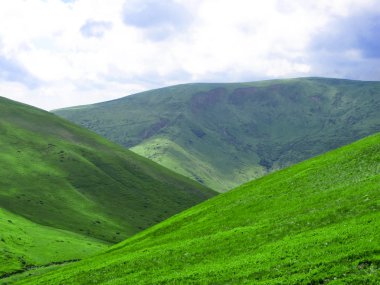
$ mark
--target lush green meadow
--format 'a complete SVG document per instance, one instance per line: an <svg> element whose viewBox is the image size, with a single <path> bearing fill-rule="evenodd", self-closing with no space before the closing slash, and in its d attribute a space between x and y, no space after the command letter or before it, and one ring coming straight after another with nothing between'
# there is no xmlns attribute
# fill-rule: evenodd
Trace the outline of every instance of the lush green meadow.
<svg viewBox="0 0 380 285"><path fill-rule="evenodd" d="M170 171L157 164L135 154L53 114L0 97L0 226L0 274L22 269L32 265L48 263L59 260L77 259L95 252L109 244L118 242L179 212L215 195L213 191L187 178Z"/></svg>
<svg viewBox="0 0 380 285"><path fill-rule="evenodd" d="M13 214L0 208L0 278L9 273L20 271L33 266L39 266L48 264L54 262L59 262L80 259L106 249L110 244L90 237L63 230L34 223L18 215Z"/></svg>
<svg viewBox="0 0 380 285"><path fill-rule="evenodd" d="M380 133L354 143L250 182L189 209L118 244L103 253L76 263L64 266L49 272L35 272L31 277L19 280L18 284L228 284L379 284L380 250Z"/></svg>
<svg viewBox="0 0 380 285"><path fill-rule="evenodd" d="M248 83L214 84L186 84L153 90L98 104L56 110L55 113L96 132L109 139L129 148L135 152L221 192L225 191L272 171L291 165L380 131L380 83L322 78L303 78L299 79L275 80Z"/></svg>

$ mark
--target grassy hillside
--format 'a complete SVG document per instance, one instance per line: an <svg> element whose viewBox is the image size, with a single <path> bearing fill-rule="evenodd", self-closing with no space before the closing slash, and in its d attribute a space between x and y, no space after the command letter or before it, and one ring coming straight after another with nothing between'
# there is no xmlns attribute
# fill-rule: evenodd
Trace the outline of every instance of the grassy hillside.
<svg viewBox="0 0 380 285"><path fill-rule="evenodd" d="M109 244L93 238L54 228L40 225L0 208L0 278L6 274L27 268L31 266L38 266L48 264L54 262L59 262L80 259L106 249Z"/></svg>
<svg viewBox="0 0 380 285"><path fill-rule="evenodd" d="M336 150L285 169L248 183L194 207L140 233L113 247L105 253L47 273L22 280L18 284L181 284L185 283L214 284L378 284L380 260L380 133Z"/></svg>
<svg viewBox="0 0 380 285"><path fill-rule="evenodd" d="M118 242L216 194L213 191L187 178L174 173L95 134L47 112L0 97L0 208L5 210L0 221L9 231L0 230L0 235L5 241L0 241L0 251L9 252L15 260L17 255L13 249L20 249L19 265L41 261L47 261L51 257L63 255L72 257L78 248L78 258L82 256L82 249L88 252L107 242ZM70 240L75 238L78 244L70 248L49 244L55 240ZM85 237L99 240L93 245L79 244ZM17 220L16 224L7 224L8 220ZM6 218L11 213L15 214L14 218ZM7 263L5 254L0 260ZM56 254L54 247L62 249ZM47 237L42 241L37 237ZM49 230L41 225L53 228ZM1 264L0 267L11 265ZM44 243L46 247L41 248Z"/></svg>
<svg viewBox="0 0 380 285"><path fill-rule="evenodd" d="M98 104L58 110L55 113L94 131L109 139L118 143L177 172L196 180L218 191L224 191L276 169L282 168L380 131L380 83L318 78L306 78L302 79L277 80L248 83L226 84L188 84L154 90L112 101Z"/></svg>

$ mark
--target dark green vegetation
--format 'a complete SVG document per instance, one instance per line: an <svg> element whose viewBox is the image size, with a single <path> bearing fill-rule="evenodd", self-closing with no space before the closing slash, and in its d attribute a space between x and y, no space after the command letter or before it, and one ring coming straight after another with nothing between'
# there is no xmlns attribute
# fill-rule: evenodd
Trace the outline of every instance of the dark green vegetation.
<svg viewBox="0 0 380 285"><path fill-rule="evenodd" d="M42 274L37 271L35 276L22 280L21 284L180 284L192 282L202 284L327 284L378 284L380 261L380 134L376 134L347 146L255 180L185 211L128 239L97 256Z"/></svg>
<svg viewBox="0 0 380 285"><path fill-rule="evenodd" d="M53 114L12 101L0 97L0 275L35 264L44 264L49 262L80 258L96 251L112 242L118 242L216 194L213 191L187 178L172 172L153 162L104 139Z"/></svg>
<svg viewBox="0 0 380 285"><path fill-rule="evenodd" d="M302 79L278 80L251 83L229 84L191 84L175 86L146 92L104 103L58 110L55 113L94 131L109 139L122 145L175 171L198 181L218 191L224 191L271 171L287 166L349 143L373 133L380 131L380 83L318 78L306 78Z"/></svg>

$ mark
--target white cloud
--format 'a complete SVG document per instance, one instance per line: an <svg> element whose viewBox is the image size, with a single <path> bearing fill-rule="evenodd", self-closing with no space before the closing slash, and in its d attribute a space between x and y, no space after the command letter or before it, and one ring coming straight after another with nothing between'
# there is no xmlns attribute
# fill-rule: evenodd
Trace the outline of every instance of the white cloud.
<svg viewBox="0 0 380 285"><path fill-rule="evenodd" d="M143 0L136 6L136 0L78 0L74 1L42 0L28 1L22 0L0 1L0 57L17 63L23 73L39 81L38 87L30 88L21 80L17 82L0 77L0 96L5 96L47 109L95 102L123 96L141 90L190 81L243 81L268 78L323 75L328 76L332 74L319 63L324 61L327 67L326 54L310 49L310 43L333 24L342 19L361 11L379 11L374 0L330 0L310 1L271 0L265 1L243 0L172 0L165 2L162 9L149 10L150 5L145 5ZM363 78L363 72L354 71L354 65L339 66L334 64L334 74ZM368 59L363 60L360 51L352 47L343 52L341 56L353 61L368 65ZM143 21L138 22L140 11ZM330 60L335 54L328 54Z"/></svg>
<svg viewBox="0 0 380 285"><path fill-rule="evenodd" d="M89 19L91 20L87 20L85 24L80 28L80 30L83 36L87 37L91 37L100 38L104 36L104 34L112 28L112 24L110 22L102 21L97 21L93 20Z"/></svg>

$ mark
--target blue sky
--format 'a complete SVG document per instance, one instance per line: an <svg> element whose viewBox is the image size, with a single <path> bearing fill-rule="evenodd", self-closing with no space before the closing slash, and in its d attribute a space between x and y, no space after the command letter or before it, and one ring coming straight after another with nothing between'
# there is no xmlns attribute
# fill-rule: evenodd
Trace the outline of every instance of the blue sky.
<svg viewBox="0 0 380 285"><path fill-rule="evenodd" d="M314 1L292 0L162 0L30 0L0 1L0 95L49 110L62 107L105 101L148 89L188 82L233 82L280 78L315 76L346 78L362 80L380 80L380 6L378 0L322 0Z"/></svg>

